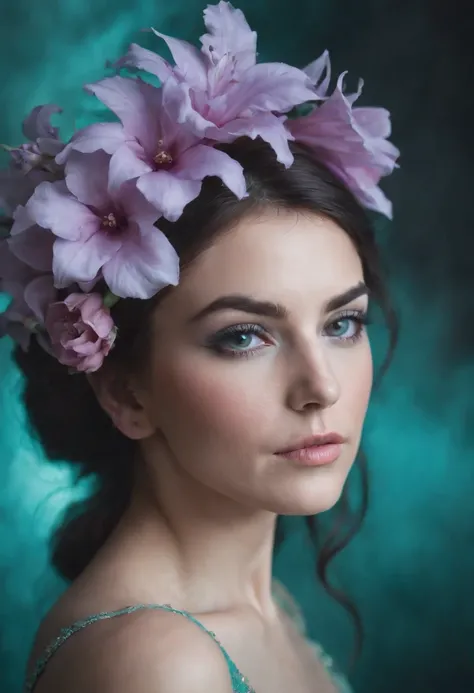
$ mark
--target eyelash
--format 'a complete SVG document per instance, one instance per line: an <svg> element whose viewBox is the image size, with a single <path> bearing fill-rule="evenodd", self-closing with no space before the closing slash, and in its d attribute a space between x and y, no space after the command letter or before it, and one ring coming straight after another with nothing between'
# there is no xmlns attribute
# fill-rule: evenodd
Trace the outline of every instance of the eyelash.
<svg viewBox="0 0 474 693"><path fill-rule="evenodd" d="M222 355L229 356L232 358L248 358L264 347L260 346L252 349L241 350L223 347L225 340L236 335L254 335L261 338L268 337L268 333L261 325L252 323L241 324L233 325L217 333L211 340L209 346L215 351ZM353 344L359 341L363 335L366 327L369 323L368 317L366 312L357 310L348 310L342 312L336 316L326 325L326 329L332 325L343 320L352 320L356 325L356 331L354 335L349 337L329 337L334 341Z"/></svg>

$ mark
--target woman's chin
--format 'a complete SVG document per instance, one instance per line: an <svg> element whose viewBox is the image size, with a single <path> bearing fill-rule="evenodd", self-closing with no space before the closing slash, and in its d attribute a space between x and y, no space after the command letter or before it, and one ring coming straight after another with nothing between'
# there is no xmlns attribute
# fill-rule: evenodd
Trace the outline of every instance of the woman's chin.
<svg viewBox="0 0 474 693"><path fill-rule="evenodd" d="M310 516L325 512L334 507L340 498L343 490L343 485L339 484L334 484L331 488L327 483L324 487L298 494L287 494L278 498L268 499L266 504L268 510L278 515L295 516Z"/></svg>

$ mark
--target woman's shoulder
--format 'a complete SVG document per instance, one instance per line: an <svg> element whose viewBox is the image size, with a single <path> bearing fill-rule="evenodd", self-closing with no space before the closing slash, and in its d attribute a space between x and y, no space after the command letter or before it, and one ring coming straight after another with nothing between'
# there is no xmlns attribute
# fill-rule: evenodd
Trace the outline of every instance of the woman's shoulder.
<svg viewBox="0 0 474 693"><path fill-rule="evenodd" d="M328 655L320 644L309 638L303 612L297 601L283 584L277 580L274 580L272 586L273 595L276 602L286 616L291 622L296 632L305 642L305 648L311 652L311 656L321 664L337 689L338 693L351 693L352 690L346 677L339 672L331 656Z"/></svg>
<svg viewBox="0 0 474 693"><path fill-rule="evenodd" d="M190 693L203 693L211 689L217 693L233 693L227 664L216 642L203 630L190 621L172 612L159 609L142 609L120 615L116 618L89 618L87 626L80 629L65 641L50 660L35 689L35 693L53 693L66 690L70 693L87 691L91 693L147 693L151 690L164 693L186 690ZM52 631L51 617L46 619L39 631L34 653L42 652L45 643L51 644L50 637ZM33 657L31 662L34 669Z"/></svg>
<svg viewBox="0 0 474 693"><path fill-rule="evenodd" d="M272 584L272 592L274 600L291 621L301 635L306 635L306 624L302 609L296 600L287 588L278 579L273 579Z"/></svg>

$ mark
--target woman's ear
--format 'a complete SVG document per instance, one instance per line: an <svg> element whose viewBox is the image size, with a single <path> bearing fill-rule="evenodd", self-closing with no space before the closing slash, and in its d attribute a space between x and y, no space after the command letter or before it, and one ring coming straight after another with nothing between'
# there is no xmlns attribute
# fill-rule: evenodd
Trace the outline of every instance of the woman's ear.
<svg viewBox="0 0 474 693"><path fill-rule="evenodd" d="M133 440L140 440L150 437L155 432L155 428L147 413L147 409L143 400L140 396L138 388L134 387L129 376L125 377L121 374L105 370L103 366L99 372L87 376L90 384L100 405L108 415L117 429L124 435Z"/></svg>

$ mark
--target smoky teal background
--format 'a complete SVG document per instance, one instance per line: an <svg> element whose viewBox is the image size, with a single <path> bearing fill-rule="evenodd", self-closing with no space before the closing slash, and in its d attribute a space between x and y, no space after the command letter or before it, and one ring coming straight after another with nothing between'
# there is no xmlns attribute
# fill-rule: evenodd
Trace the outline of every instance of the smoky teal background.
<svg viewBox="0 0 474 693"><path fill-rule="evenodd" d="M472 188L472 50L468 29L468 8L457 2L369 0L241 0L240 6L259 35L260 58L304 65L329 47L336 73L348 68L353 79L365 77L364 104L386 105L393 113L394 141L402 149L401 169L384 185L396 208L393 224L379 223L377 229L401 322L401 341L391 369L372 402L364 435L372 473L370 509L362 532L334 564L338 581L355 599L363 617L366 631L365 650L351 681L358 693L466 693L474 690L474 603L472 597L474 570L474 357L474 258ZM167 33L195 39L202 33L201 0L94 0L0 1L0 142L21 143L20 121L35 104L54 102L64 107L64 134L96 117L99 106L79 90L83 83L101 78L105 61L119 56L131 40L150 41L136 30L152 25ZM48 567L48 536L59 512L82 488L73 489L67 465L49 464L29 437L19 401L20 379L10 359L11 343L3 339L0 352L0 692L20 692L25 659L39 619L64 586ZM350 651L352 632L348 618L328 599L313 577L314 556L298 522L291 522L292 531L277 560L276 569L304 605L312 634L342 663ZM377 359L382 354L383 334L375 325L372 335Z"/></svg>

